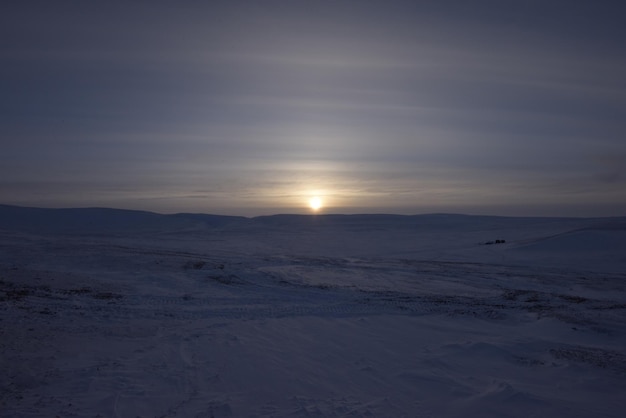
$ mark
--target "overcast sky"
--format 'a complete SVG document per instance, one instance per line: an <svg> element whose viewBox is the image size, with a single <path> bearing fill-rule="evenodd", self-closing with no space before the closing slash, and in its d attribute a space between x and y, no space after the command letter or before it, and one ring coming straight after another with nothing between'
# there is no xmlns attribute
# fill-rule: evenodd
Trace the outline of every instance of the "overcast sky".
<svg viewBox="0 0 626 418"><path fill-rule="evenodd" d="M408 213L447 212L513 215L626 216L626 7L617 1L361 1L123 1L4 1L0 9L0 203L54 207L100 206L170 212L195 212L251 215L307 212L306 201L316 194L324 200L326 213Z"/></svg>

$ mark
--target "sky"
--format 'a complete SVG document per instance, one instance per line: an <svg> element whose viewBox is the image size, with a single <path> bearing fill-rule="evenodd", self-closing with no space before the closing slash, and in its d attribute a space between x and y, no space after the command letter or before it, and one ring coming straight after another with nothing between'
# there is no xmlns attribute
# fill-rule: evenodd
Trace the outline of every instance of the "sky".
<svg viewBox="0 0 626 418"><path fill-rule="evenodd" d="M626 6L617 1L445 1L296 1L20 1L3 2L0 8L0 203L44 207L110 207L147 210L163 213L194 212L252 216L277 213L312 213L307 201L318 196L324 213L386 213L413 214L439 212L521 216L626 216L626 26L623 22Z"/></svg>

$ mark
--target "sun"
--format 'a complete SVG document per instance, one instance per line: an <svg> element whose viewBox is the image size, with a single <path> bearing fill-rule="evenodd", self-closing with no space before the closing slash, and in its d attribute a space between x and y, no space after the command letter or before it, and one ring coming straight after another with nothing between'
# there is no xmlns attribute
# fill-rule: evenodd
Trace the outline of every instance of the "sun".
<svg viewBox="0 0 626 418"><path fill-rule="evenodd" d="M320 210L323 206L323 202L321 198L317 196L313 196L315 197L310 198L308 202L311 209L316 212Z"/></svg>

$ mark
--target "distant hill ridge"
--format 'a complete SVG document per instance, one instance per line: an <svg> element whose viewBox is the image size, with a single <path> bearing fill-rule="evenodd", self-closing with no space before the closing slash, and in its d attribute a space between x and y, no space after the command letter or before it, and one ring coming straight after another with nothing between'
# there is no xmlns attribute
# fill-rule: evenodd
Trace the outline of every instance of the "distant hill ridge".
<svg viewBox="0 0 626 418"><path fill-rule="evenodd" d="M246 218L225 216L197 214L184 214L166 215L145 211L105 208L67 208L59 209L24 207L5 205L0 205L0 229L30 232L46 232L71 233L75 232L104 233L127 231L177 230L193 228L200 226L215 226Z"/></svg>
<svg viewBox="0 0 626 418"><path fill-rule="evenodd" d="M237 228L298 228L321 227L340 227L354 229L401 228L453 228L464 229L491 226L523 224L531 220L548 222L559 219L563 220L568 218L531 218L452 214L399 215L389 214L320 214L316 215L296 214L283 214L253 217L217 215L192 213L162 214L146 211L108 208L65 208L61 209L26 207L0 204L0 230L48 233L97 233L173 231L230 227ZM588 218L589 227L596 228L607 227L611 229L626 228L626 217L619 218Z"/></svg>

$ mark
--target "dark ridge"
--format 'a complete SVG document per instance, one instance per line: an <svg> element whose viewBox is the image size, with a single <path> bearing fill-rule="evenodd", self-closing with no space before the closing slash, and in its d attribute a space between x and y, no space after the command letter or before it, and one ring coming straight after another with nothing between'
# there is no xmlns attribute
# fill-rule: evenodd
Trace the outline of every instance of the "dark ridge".
<svg viewBox="0 0 626 418"><path fill-rule="evenodd" d="M80 208L58 209L23 207L4 205L0 205L0 229L16 231L39 233L89 233L104 234L122 232L163 232L196 228L210 227L233 222L236 217L223 217L215 215L204 215L186 214L166 215L145 211L102 208Z"/></svg>
<svg viewBox="0 0 626 418"><path fill-rule="evenodd" d="M350 215L338 214L300 215L279 214L279 215L260 216L251 219L252 224L268 226L331 226L335 225L348 226L355 226L364 225L371 228L378 225L386 227L395 225L404 227L413 226L439 226L444 225L449 227L460 226L501 223L523 218L513 218L493 216L454 214L431 214L409 215L383 214L354 214Z"/></svg>
<svg viewBox="0 0 626 418"><path fill-rule="evenodd" d="M81 208L59 209L24 207L8 205L0 205L0 229L36 233L58 233L77 234L81 233L102 234L125 232L135 233L148 232L172 232L190 230L209 230L217 228L245 229L250 228L262 230L279 229L341 228L345 230L410 229L426 230L431 229L443 229L468 230L503 227L524 227L529 224L576 223L580 229L580 222L584 218L563 218L511 217L453 214L396 215L392 214L322 214L312 215L282 214L249 218L238 216L231 216L191 213L182 213L167 215L147 211L101 208ZM626 217L616 218L586 218L589 227L599 229L623 229L626 225Z"/></svg>

